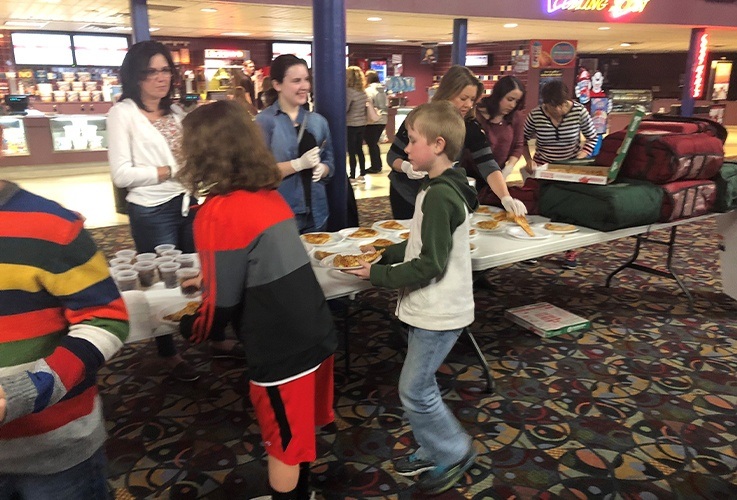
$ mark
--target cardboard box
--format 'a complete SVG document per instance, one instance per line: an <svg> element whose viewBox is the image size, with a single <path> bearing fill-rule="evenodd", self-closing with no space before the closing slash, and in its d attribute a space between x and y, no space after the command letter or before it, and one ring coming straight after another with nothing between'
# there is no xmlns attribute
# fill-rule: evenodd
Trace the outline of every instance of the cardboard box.
<svg viewBox="0 0 737 500"><path fill-rule="evenodd" d="M644 108L638 106L627 128L625 139L618 149L616 157L610 166L602 166L590 165L591 160L575 161L570 161L565 164L547 164L538 166L534 172L533 178L548 180L581 183L605 185L615 180L634 137L645 114Z"/></svg>
<svg viewBox="0 0 737 500"><path fill-rule="evenodd" d="M563 334L590 328L590 321L546 302L543 302L509 309L505 311L505 317L513 322L530 330L544 338L548 338Z"/></svg>

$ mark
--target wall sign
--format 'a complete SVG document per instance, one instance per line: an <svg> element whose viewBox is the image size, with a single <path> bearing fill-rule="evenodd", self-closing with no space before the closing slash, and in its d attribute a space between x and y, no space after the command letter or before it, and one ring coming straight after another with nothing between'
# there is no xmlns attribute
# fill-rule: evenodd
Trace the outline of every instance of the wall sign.
<svg viewBox="0 0 737 500"><path fill-rule="evenodd" d="M708 48L708 33L704 32L699 35L697 52L694 62L692 73L692 97L696 99L700 98L703 93L705 85L705 79Z"/></svg>
<svg viewBox="0 0 737 500"><path fill-rule="evenodd" d="M577 55L576 41L546 40L532 40L530 46L530 68L551 68L574 67L576 55Z"/></svg>
<svg viewBox="0 0 737 500"><path fill-rule="evenodd" d="M584 11L605 12L609 13L612 17L617 18L630 14L643 12L650 0L547 0L547 12L552 13L563 10L568 11Z"/></svg>

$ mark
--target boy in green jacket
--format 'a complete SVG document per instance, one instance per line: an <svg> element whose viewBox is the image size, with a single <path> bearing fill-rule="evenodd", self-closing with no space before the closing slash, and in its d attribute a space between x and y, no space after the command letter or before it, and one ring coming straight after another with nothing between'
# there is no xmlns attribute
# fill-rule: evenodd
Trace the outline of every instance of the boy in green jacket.
<svg viewBox="0 0 737 500"><path fill-rule="evenodd" d="M407 477L421 474L416 487L425 494L439 494L451 488L473 464L476 456L471 439L442 400L435 376L436 372L464 329L474 321L474 308L469 233L469 213L478 207L475 190L469 186L463 169L453 169L453 162L463 145L465 132L464 120L450 102L442 101L420 105L405 118L410 140L405 150L415 171L426 171L428 175L418 194L408 240L386 248L380 265L363 263L362 268L347 272L371 281L374 285L400 289L396 312L399 319L409 325L408 350L399 381L399 391L401 400L419 447L417 451L395 463L396 472Z"/></svg>

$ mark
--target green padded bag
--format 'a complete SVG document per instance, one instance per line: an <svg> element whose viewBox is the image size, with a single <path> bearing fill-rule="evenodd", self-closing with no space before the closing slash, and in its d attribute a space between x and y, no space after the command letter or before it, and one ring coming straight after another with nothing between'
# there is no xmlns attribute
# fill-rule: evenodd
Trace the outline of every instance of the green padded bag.
<svg viewBox="0 0 737 500"><path fill-rule="evenodd" d="M725 161L714 179L716 186L716 199L714 207L714 211L725 212L737 207L737 162L731 161Z"/></svg>
<svg viewBox="0 0 737 500"><path fill-rule="evenodd" d="M602 231L610 231L623 228L656 223L659 219L663 197L662 187L646 181L625 179L621 179L609 185L596 185L562 182L551 182L542 187L539 203L540 214L549 218L555 222L563 222L587 227Z"/></svg>

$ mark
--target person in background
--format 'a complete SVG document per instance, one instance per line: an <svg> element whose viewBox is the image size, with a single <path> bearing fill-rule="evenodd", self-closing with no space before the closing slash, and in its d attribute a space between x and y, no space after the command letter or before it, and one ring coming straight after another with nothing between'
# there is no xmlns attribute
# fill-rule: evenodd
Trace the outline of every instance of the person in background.
<svg viewBox="0 0 737 500"><path fill-rule="evenodd" d="M82 218L56 203L26 191L11 182L0 180L0 346L0 498L26 500L106 500L110 498L103 445L106 437L101 401L96 388L96 374L99 368L121 348L128 335L128 315L122 299L109 273L106 260L84 228Z"/></svg>
<svg viewBox="0 0 737 500"><path fill-rule="evenodd" d="M527 117L524 128L524 136L523 155L527 164L521 171L524 178L532 174L537 165L547 163L560 163L568 160L585 158L591 155L596 145L597 134L587 109L581 104L570 99L570 92L561 80L552 80L541 89L542 104L531 111ZM565 253L563 268L570 269L577 267L578 250L570 250ZM532 157L528 142L536 138L535 153ZM582 144L581 139L582 134L586 141Z"/></svg>
<svg viewBox="0 0 737 500"><path fill-rule="evenodd" d="M246 99L247 93L243 87L238 86L233 88L228 91L228 99L232 100L239 103L252 116L256 114L257 110L249 103L247 97Z"/></svg>
<svg viewBox="0 0 737 500"><path fill-rule="evenodd" d="M479 81L468 68L454 64L443 77L431 102L450 101L464 119L466 131L464 145L460 157L462 166L470 176L476 180L479 190L482 183L487 183L495 194L500 198L505 209L515 215L523 215L527 213L524 203L510 196L503 175L493 155L487 138L482 128L474 118L474 109L482 88ZM409 140L406 128L403 123L398 130L392 145L387 155L387 163L393 168L389 175L390 183L390 201L394 218L407 219L413 216L415 199L420 186L420 181L427 173L413 170L405 150Z"/></svg>
<svg viewBox="0 0 737 500"><path fill-rule="evenodd" d="M187 254L195 251L192 230L193 213L189 210L196 203L174 177L180 165L182 109L172 103L176 79L174 64L167 48L158 41L145 41L132 45L121 64L120 76L123 90L120 101L111 108L107 118L108 142L108 156L113 183L118 187L127 188L128 214L133 239L138 253L154 252L158 244L173 244ZM195 381L200 375L178 354L172 335L155 336L158 354L168 365L173 377L181 381ZM234 341L217 338L211 343L214 357L243 357Z"/></svg>
<svg viewBox="0 0 737 500"><path fill-rule="evenodd" d="M243 62L242 67L242 71L238 71L234 76L235 86L240 86L244 88L246 93L245 98L248 103L255 109L256 105L256 101L255 84L253 80L254 74L256 70L254 62L250 59Z"/></svg>
<svg viewBox="0 0 737 500"><path fill-rule="evenodd" d="M256 121L263 131L266 142L275 158L283 179L278 189L294 212L300 233L325 230L330 210L325 186L334 173L333 148L327 121L319 114L304 109L311 87L306 61L290 54L278 56L272 63L270 74L273 87L278 94L277 101L257 115Z"/></svg>
<svg viewBox="0 0 737 500"><path fill-rule="evenodd" d="M482 126L490 143L494 157L502 169L502 173L505 179L509 176L518 161L522 157L524 144L524 120L518 112L524 107L525 88L523 84L514 76L504 76L496 82L490 96L484 97L480 102L477 108L477 119Z"/></svg>
<svg viewBox="0 0 737 500"><path fill-rule="evenodd" d="M369 100L379 116L379 121L367 124L364 135L365 141L368 147L371 166L365 172L369 174L376 174L381 172L383 165L379 145L380 139L386 127L388 116L388 101L385 88L380 82L377 71L370 70L365 73L367 86L366 91Z"/></svg>
<svg viewBox="0 0 737 500"><path fill-rule="evenodd" d="M367 123L367 105L368 99L365 89L365 79L361 68L357 66L349 66L346 71L346 83L347 89L346 93L347 131L347 146L350 169L350 179L358 178L356 168L357 162L360 169L360 179L364 176L366 172L363 144L364 134Z"/></svg>
<svg viewBox="0 0 737 500"><path fill-rule="evenodd" d="M465 129L463 117L451 103L440 100L416 107L404 120L409 140L405 149L414 171L426 173L428 178L418 194L408 240L388 247L384 251L381 264L372 265L364 262L361 269L347 272L371 281L374 285L400 289L397 313L399 320L409 325L408 346L399 381L399 395L419 448L412 454L394 463L397 474L408 476L420 475L417 487L424 494L439 494L451 488L473 464L476 456L471 437L463 428L442 399L435 374L463 331L475 319L469 234L470 227L469 216L478 206L476 191L468 184L464 170L452 167L463 146Z"/></svg>
<svg viewBox="0 0 737 500"><path fill-rule="evenodd" d="M273 92L271 81L271 77L265 77L262 82L262 86L260 91L257 96L256 101L257 106L259 111L260 111L273 104L273 100L267 104L266 98L267 92Z"/></svg>
<svg viewBox="0 0 737 500"><path fill-rule="evenodd" d="M184 163L180 178L193 192L208 186L207 199L195 219L194 234L202 264L201 286L203 290L202 303L195 315L183 317L180 326L182 335L198 342L232 322L246 347L251 397L268 455L268 473L273 499L309 500L309 463L316 459L315 427L333 422L333 353L337 345L337 334L330 311L300 239L291 209L277 191L282 175L267 147L258 127L231 102L220 101L197 109L184 119Z"/></svg>

